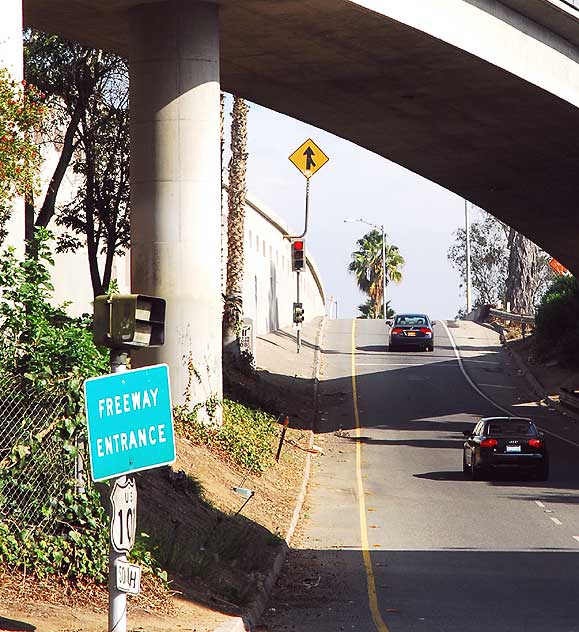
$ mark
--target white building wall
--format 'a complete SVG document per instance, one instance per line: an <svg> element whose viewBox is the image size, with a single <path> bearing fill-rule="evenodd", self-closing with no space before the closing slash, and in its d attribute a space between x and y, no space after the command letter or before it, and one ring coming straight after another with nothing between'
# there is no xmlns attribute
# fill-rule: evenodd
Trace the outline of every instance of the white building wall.
<svg viewBox="0 0 579 632"><path fill-rule="evenodd" d="M291 271L291 246L288 237L290 233L282 221L270 210L248 198L245 221L245 260L243 298L243 315L253 320L256 334L266 333L281 327L291 326L293 317L293 303L296 299L297 288L296 273ZM300 274L300 300L303 304L305 321L325 314L325 299L322 285L313 260L308 254L306 238L306 270Z"/></svg>
<svg viewBox="0 0 579 632"><path fill-rule="evenodd" d="M270 210L252 200L247 201L245 223L245 259L243 297L244 316L253 319L255 334L261 334L292 325L293 303L296 299L296 273L291 271L291 253L290 242L287 238L290 233L283 221ZM82 249L74 254L56 255L54 280L55 292L55 304L70 303L68 310L72 316L92 312L92 292L86 250ZM308 253L306 238L306 270L300 274L300 299L304 307L305 321L325 314L325 300L322 283L312 258ZM130 293L130 255L115 258L112 278L117 280L121 293ZM62 200L72 195L73 182L63 181ZM224 218L223 238L225 246L221 264L226 267L226 218Z"/></svg>

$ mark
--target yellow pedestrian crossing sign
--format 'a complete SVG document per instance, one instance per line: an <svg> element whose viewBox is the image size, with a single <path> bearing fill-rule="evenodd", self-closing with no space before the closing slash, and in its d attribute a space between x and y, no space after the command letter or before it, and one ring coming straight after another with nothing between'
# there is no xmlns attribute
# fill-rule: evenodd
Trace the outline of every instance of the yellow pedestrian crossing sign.
<svg viewBox="0 0 579 632"><path fill-rule="evenodd" d="M301 171L304 176L308 179L324 165L328 162L329 158L311 139L308 139L295 151L289 156L289 160Z"/></svg>

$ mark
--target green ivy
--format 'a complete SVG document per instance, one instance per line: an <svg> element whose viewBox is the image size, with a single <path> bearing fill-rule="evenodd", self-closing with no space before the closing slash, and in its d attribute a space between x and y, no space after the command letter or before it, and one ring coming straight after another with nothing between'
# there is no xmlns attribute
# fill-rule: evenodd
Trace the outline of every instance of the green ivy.
<svg viewBox="0 0 579 632"><path fill-rule="evenodd" d="M52 421L45 430L13 447L0 466L0 501L4 518L0 518L0 564L13 568L24 569L40 577L56 573L69 579L90 578L98 582L105 582L107 577L109 520L103 508L98 491L90 485L81 494L73 477L67 481L57 498L47 493L47 499L36 510L35 523L50 525L50 533L43 532L40 527L24 529L17 521L19 511L18 500L28 489L30 468L43 471L41 444L48 439L58 441L63 471L74 472L74 461L78 454L79 441L86 431L82 383L88 378L108 372L108 352L94 347L89 317L74 319L66 315L65 306L55 308L50 303L53 292L49 269L53 263L49 246L50 233L41 228L29 248L29 257L22 262L17 259L13 250L9 249L0 255L0 324L2 335L0 350L0 372L11 377L27 393L37 393L39 397L47 391L58 394L63 412ZM135 558L145 564L145 570L163 578L150 552L143 550L135 552Z"/></svg>
<svg viewBox="0 0 579 632"><path fill-rule="evenodd" d="M237 402L226 399L223 402L223 422L221 426L203 424L197 417L196 412L190 413L178 407L175 411L175 419L179 430L190 440L199 445L205 445L230 459L238 465L252 472L262 472L273 463L273 444L277 431L276 419L271 415L261 410L251 408Z"/></svg>

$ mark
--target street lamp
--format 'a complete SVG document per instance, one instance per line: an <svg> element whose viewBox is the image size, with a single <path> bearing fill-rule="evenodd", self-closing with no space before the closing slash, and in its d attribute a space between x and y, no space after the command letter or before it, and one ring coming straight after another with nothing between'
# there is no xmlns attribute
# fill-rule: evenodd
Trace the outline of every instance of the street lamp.
<svg viewBox="0 0 579 632"><path fill-rule="evenodd" d="M385 239L384 224L376 225L361 218L357 219L348 219L342 220L346 223L360 222L377 229L381 230L382 236L382 266L383 280L382 278L383 286L383 316L385 321L387 320L386 305L386 271L385 248Z"/></svg>
<svg viewBox="0 0 579 632"><path fill-rule="evenodd" d="M471 255L470 232L469 212L468 207L468 202L465 198L464 202L465 214L466 249L466 308L467 314L471 312L472 308L472 293L471 270Z"/></svg>

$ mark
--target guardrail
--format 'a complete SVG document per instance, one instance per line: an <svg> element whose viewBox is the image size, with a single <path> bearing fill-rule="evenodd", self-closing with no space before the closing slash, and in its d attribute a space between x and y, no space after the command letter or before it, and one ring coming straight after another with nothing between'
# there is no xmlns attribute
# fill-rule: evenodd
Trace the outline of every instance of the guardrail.
<svg viewBox="0 0 579 632"><path fill-rule="evenodd" d="M491 308L489 311L489 315L506 320L509 320L513 322L524 324L535 324L535 315L526 315L510 313L511 312Z"/></svg>
<svg viewBox="0 0 579 632"><path fill-rule="evenodd" d="M577 10L579 10L579 0L562 0L563 3L572 7L576 9Z"/></svg>

